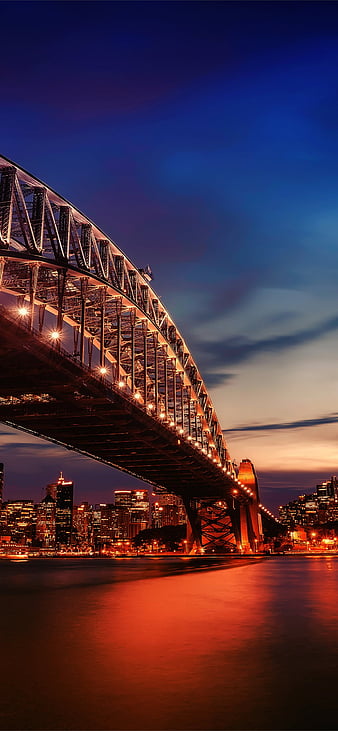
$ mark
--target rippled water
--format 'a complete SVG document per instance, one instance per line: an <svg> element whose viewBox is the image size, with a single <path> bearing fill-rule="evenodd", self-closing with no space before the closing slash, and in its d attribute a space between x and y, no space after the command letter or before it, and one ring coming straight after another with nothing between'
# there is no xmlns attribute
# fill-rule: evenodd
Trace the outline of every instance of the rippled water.
<svg viewBox="0 0 338 731"><path fill-rule="evenodd" d="M338 559L334 557L302 557L284 556L248 561L229 559L223 566L218 559L145 559L105 560L95 559L33 560L22 563L0 561L1 694L0 723L2 729L119 730L152 731L202 729L228 730L337 729L338 615Z"/></svg>

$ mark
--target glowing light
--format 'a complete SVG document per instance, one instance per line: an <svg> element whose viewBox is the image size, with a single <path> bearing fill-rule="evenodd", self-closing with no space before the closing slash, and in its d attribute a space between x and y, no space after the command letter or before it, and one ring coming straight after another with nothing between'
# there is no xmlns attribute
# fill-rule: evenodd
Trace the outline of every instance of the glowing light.
<svg viewBox="0 0 338 731"><path fill-rule="evenodd" d="M174 421L170 421L169 425L170 427L174 427L175 426L175 422Z"/></svg>
<svg viewBox="0 0 338 731"><path fill-rule="evenodd" d="M154 408L154 404L150 403L147 405L147 407L149 410L153 410Z"/></svg>
<svg viewBox="0 0 338 731"><path fill-rule="evenodd" d="M119 388L124 388L125 386L125 382L121 380L118 384Z"/></svg>
<svg viewBox="0 0 338 731"><path fill-rule="evenodd" d="M138 400L142 397L141 396L139 392L135 392L134 397L137 401Z"/></svg>
<svg viewBox="0 0 338 731"><path fill-rule="evenodd" d="M101 367L100 367L99 371L101 375L105 375L107 372L107 368L103 366Z"/></svg>
<svg viewBox="0 0 338 731"><path fill-rule="evenodd" d="M199 442L197 440L195 443L196 448L197 447L199 446Z"/></svg>
<svg viewBox="0 0 338 731"><path fill-rule="evenodd" d="M160 419L165 419L165 413L163 412L161 412L159 416Z"/></svg>
<svg viewBox="0 0 338 731"><path fill-rule="evenodd" d="M180 434L182 435L184 432L183 428L180 428L179 431Z"/></svg>
<svg viewBox="0 0 338 731"><path fill-rule="evenodd" d="M28 315L28 308L24 306L18 308L18 314L23 317L27 315Z"/></svg>
<svg viewBox="0 0 338 731"><path fill-rule="evenodd" d="M188 441L192 441L192 438L190 434L187 438Z"/></svg>
<svg viewBox="0 0 338 731"><path fill-rule="evenodd" d="M61 335L60 331L56 330L55 330L50 333L50 335L51 339L57 341L59 338L60 340Z"/></svg>

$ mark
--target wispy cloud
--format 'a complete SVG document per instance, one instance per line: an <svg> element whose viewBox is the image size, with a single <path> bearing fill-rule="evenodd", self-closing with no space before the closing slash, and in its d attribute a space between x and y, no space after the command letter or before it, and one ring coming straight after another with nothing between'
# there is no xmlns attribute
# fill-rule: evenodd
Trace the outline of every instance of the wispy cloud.
<svg viewBox="0 0 338 731"><path fill-rule="evenodd" d="M283 335L257 340L251 340L242 336L238 337L228 338L222 341L212 342L199 342L195 344L195 348L204 364L204 373L206 368L213 369L218 369L222 366L237 364L248 360L259 354L269 352L278 352L306 344L325 335L333 332L338 329L338 317L333 317L312 327L304 329L292 334Z"/></svg>
<svg viewBox="0 0 338 731"><path fill-rule="evenodd" d="M307 427L313 427L338 422L338 413L334 413L326 416L310 419L298 420L290 422L286 422L266 424L257 424L240 426L230 430L223 430L224 434L229 434L237 432L254 432L259 431L282 430L295 429Z"/></svg>

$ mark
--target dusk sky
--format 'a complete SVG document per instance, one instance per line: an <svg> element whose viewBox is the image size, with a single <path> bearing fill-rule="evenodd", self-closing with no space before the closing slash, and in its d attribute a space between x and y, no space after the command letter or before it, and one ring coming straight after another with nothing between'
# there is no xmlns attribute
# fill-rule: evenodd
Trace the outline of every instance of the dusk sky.
<svg viewBox="0 0 338 731"><path fill-rule="evenodd" d="M150 265L154 275L152 284L185 338L208 386L233 459L251 458L258 475L262 501L271 511L338 472L337 443L337 394L338 319L337 296L338 242L338 4L334 2L178 2L0 2L1 55L0 152L63 195L105 231L138 267ZM113 502L112 490L143 484L120 472L0 424L2 460L5 464L5 499L29 497L41 499L46 484L56 479L60 470L75 483L75 501Z"/></svg>

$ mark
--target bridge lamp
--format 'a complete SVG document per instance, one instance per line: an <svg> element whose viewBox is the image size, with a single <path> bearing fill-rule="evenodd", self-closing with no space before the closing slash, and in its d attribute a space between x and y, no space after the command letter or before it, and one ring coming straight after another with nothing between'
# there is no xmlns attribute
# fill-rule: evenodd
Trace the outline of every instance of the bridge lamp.
<svg viewBox="0 0 338 731"><path fill-rule="evenodd" d="M164 412L161 412L159 416L160 419L165 419L165 415L166 416Z"/></svg>
<svg viewBox="0 0 338 731"><path fill-rule="evenodd" d="M134 397L137 401L138 400L142 397L141 396L139 392L135 392Z"/></svg>
<svg viewBox="0 0 338 731"><path fill-rule="evenodd" d="M188 435L187 439L188 441L192 441L192 439L191 435Z"/></svg>
<svg viewBox="0 0 338 731"><path fill-rule="evenodd" d="M175 426L175 422L174 421L170 421L169 425L170 427L174 427Z"/></svg>
<svg viewBox="0 0 338 731"><path fill-rule="evenodd" d="M121 380L118 384L119 388L124 388L125 386L125 382Z"/></svg>
<svg viewBox="0 0 338 731"><path fill-rule="evenodd" d="M18 314L22 317L23 317L27 316L29 311L27 307L23 306L22 306L18 308Z"/></svg>
<svg viewBox="0 0 338 731"><path fill-rule="evenodd" d="M61 334L59 330L55 330L50 333L50 338L54 341L60 340Z"/></svg>
<svg viewBox="0 0 338 731"><path fill-rule="evenodd" d="M101 375L105 375L107 372L107 368L103 366L99 368L99 371Z"/></svg>
<svg viewBox="0 0 338 731"><path fill-rule="evenodd" d="M150 411L154 409L154 404L150 403L147 405L147 407Z"/></svg>
<svg viewBox="0 0 338 731"><path fill-rule="evenodd" d="M179 434L183 435L184 433L184 431L181 427L179 430Z"/></svg>

